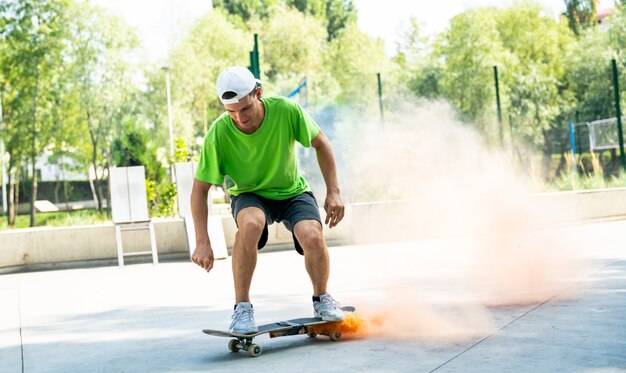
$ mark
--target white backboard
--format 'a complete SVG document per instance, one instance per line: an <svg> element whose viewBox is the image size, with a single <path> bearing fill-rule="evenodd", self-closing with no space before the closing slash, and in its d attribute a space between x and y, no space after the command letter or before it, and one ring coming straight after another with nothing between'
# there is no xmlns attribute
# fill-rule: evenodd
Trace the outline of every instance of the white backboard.
<svg viewBox="0 0 626 373"><path fill-rule="evenodd" d="M131 167L114 167L110 169L109 181L111 197L112 219L114 224L123 223L144 222L150 220L148 210L145 182L145 174L143 166L135 166Z"/></svg>
<svg viewBox="0 0 626 373"><path fill-rule="evenodd" d="M179 214L182 218L191 217L190 197L197 164L193 162L186 162L182 163L174 163L174 170L176 178L177 190L177 198Z"/></svg>

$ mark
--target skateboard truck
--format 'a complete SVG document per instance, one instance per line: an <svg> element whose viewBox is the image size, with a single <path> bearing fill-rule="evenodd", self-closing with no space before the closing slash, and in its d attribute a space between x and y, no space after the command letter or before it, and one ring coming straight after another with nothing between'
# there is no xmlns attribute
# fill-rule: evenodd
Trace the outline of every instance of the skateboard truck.
<svg viewBox="0 0 626 373"><path fill-rule="evenodd" d="M244 350L248 352L252 357L256 357L262 354L262 347L252 342L254 337L246 338L242 338L238 337L238 338L230 340L228 344L228 347L231 352L237 352L240 350Z"/></svg>

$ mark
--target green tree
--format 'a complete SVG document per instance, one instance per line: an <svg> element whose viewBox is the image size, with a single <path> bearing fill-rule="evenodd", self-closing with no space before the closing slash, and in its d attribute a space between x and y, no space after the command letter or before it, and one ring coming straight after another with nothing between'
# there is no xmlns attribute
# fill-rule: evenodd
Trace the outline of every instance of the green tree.
<svg viewBox="0 0 626 373"><path fill-rule="evenodd" d="M327 30L329 42L339 37L340 33L350 25L356 23L357 17L357 10L352 0L327 0L326 7Z"/></svg>
<svg viewBox="0 0 626 373"><path fill-rule="evenodd" d="M27 107L26 101L29 101L22 88L24 81L21 77L22 67L17 49L8 47L11 42L14 46L18 42L7 37L7 33L3 33L0 39L0 67L1 71L0 78L0 99L2 103L2 131L0 135L5 144L5 150L8 155L8 178L6 182L8 186L8 205L7 222L9 226L14 226L19 198L19 189L20 172L23 167L27 152L27 145L25 141L27 128L23 123L24 119L22 113ZM3 13L0 19L0 29L8 31L12 20ZM5 12L6 8L1 9Z"/></svg>
<svg viewBox="0 0 626 373"><path fill-rule="evenodd" d="M338 37L342 30L346 28L349 24L357 22L357 8L352 0L264 0L260 1L246 0L214 0L213 5L214 9L224 10L228 14L239 19L234 23L240 23L239 20L244 25L256 17L264 20L273 16L276 11L288 9L295 9L306 15L310 15L323 21L326 27L328 41L332 40Z"/></svg>
<svg viewBox="0 0 626 373"><path fill-rule="evenodd" d="M338 104L349 104L363 110L371 110L376 108L377 98L377 81L376 74L381 72L384 76L392 67L385 53L383 41L374 39L357 28L356 24L351 24L336 39L332 40L326 58L325 65L339 85L339 92L336 98Z"/></svg>
<svg viewBox="0 0 626 373"><path fill-rule="evenodd" d="M626 17L624 13L624 6L620 4L604 22L602 28L591 28L581 35L566 57L566 75L570 90L575 98L575 106L569 114L569 118L581 122L615 117L614 94L611 66L611 59L615 58L620 76L620 85L622 96L626 82L626 78L622 72L626 66L624 51L626 51ZM617 154L611 149L611 160L608 164L617 165ZM604 174L608 177L612 171L609 167ZM578 137L582 138L586 134L578 132Z"/></svg>
<svg viewBox="0 0 626 373"><path fill-rule="evenodd" d="M614 9L607 22L607 26L605 36L607 41L603 44L614 50L614 57L620 60L626 59L626 7L622 6L619 6Z"/></svg>
<svg viewBox="0 0 626 373"><path fill-rule="evenodd" d="M583 30L584 30L597 24L596 15L597 0L564 0L566 10L564 14L568 20L570 29L574 32L575 35L580 36Z"/></svg>
<svg viewBox="0 0 626 373"><path fill-rule="evenodd" d="M357 19L357 8L352 0L286 0L286 5L299 11L304 14L311 15L323 21L326 25L327 37L328 42L338 37L341 31L346 28L349 24L355 23Z"/></svg>
<svg viewBox="0 0 626 373"><path fill-rule="evenodd" d="M542 7L538 4L530 2L520 2L511 7L498 11L497 20L497 27L502 45L510 57L507 64L503 66L503 82L507 99L508 111L514 122L516 135L523 137L526 142L543 150L546 176L554 149L550 130L562 126L573 100L565 76L565 56L575 41L572 33L564 22L559 22L545 15Z"/></svg>
<svg viewBox="0 0 626 373"><path fill-rule="evenodd" d="M11 123L9 127L17 131L7 131L8 135L20 136L10 138L8 150L12 157L25 157L29 160L31 177L30 186L30 225L35 226L35 205L38 181L36 162L51 133L53 118L51 111L54 101L54 90L62 61L63 42L66 22L64 17L68 2L61 0L35 0L27 2L0 2L0 22L1 26L0 37L11 47L5 49L3 60L5 83L3 91L8 91L9 118L7 122ZM14 161L9 163L10 171L18 163ZM15 223L13 218L9 217L9 224ZM8 202L14 204L18 198ZM12 206L11 216L15 211Z"/></svg>
<svg viewBox="0 0 626 373"><path fill-rule="evenodd" d="M565 55L575 40L567 25L548 17L541 6L531 1L520 1L505 9L479 8L467 11L453 18L447 31L439 38L437 52L443 64L441 86L443 93L467 120L477 124L484 134L496 141L498 131L495 126L495 96L493 72L494 64L499 68L502 105L513 121L515 133L519 137L543 150L547 163L552 148L548 134L549 130L560 125L572 102L572 97L565 79Z"/></svg>
<svg viewBox="0 0 626 373"><path fill-rule="evenodd" d="M109 164L111 140L115 132L126 117L133 114L136 103L134 78L137 74L137 69L130 63L132 54L138 45L138 41L132 29L118 17L109 14L100 8L91 6L86 3L77 3L69 10L73 21L67 57L74 79L71 83L78 95L77 102L79 113L75 124L87 135L77 146L85 161L93 171L95 186L93 191L98 203L98 209L102 211L104 173Z"/></svg>
<svg viewBox="0 0 626 373"><path fill-rule="evenodd" d="M52 89L52 98L53 100L50 112L52 128L46 145L47 159L47 163L55 165L60 169L56 181L54 202L58 204L60 202L59 193L62 187L64 200L69 212L69 207L67 203L69 200L69 186L65 178L66 171L76 167L76 165L80 165L80 158L77 153L76 144L80 142L82 135L79 126L75 125L78 113L78 97L72 87L71 70L64 64L59 64L59 73Z"/></svg>
<svg viewBox="0 0 626 373"><path fill-rule="evenodd" d="M231 24L223 12L213 11L197 21L192 27L189 34L170 55L170 70L172 113L174 137L183 139L187 144L196 144L198 135L203 137L209 123L225 110L216 95L215 84L218 75L225 67L233 65L247 65L249 60L249 52L252 48L253 38ZM148 70L148 93L151 98L148 121L162 138L168 139L167 129L166 90L164 73L160 69Z"/></svg>
<svg viewBox="0 0 626 373"><path fill-rule="evenodd" d="M349 24L357 22L357 9L352 0L286 0L286 6L297 9L300 13L311 15L323 21L326 25L327 39L329 41L337 38L342 30L346 28Z"/></svg>
<svg viewBox="0 0 626 373"><path fill-rule="evenodd" d="M442 64L434 55L433 46L428 37L422 35L419 24L415 18L411 18L408 29L405 29L398 44L394 61L398 64L400 81L405 83L407 87L415 96L430 99L437 99L441 94Z"/></svg>
<svg viewBox="0 0 626 373"><path fill-rule="evenodd" d="M261 37L262 52L264 57L263 70L270 81L276 78L283 81L289 80L290 89L296 86L295 82L303 76L320 69L323 63L324 46L326 38L326 31L318 20L293 10L281 10L269 20Z"/></svg>
<svg viewBox="0 0 626 373"><path fill-rule="evenodd" d="M435 53L437 58L445 62L441 71L442 77L440 84L442 95L447 98L460 113L464 119L475 122L486 112L493 109L494 96L492 66L501 64L504 59L504 51L501 43L496 25L496 10L492 8L477 8L462 13L452 18L448 30L436 40Z"/></svg>
<svg viewBox="0 0 626 373"><path fill-rule="evenodd" d="M323 106L333 102L339 91L339 86L326 64L328 51L328 47L325 28L321 20L310 15L303 14L293 9L284 9L278 11L261 26L260 52L262 56L263 88L266 95L278 94L286 95L301 84L305 77L307 82L306 94L307 102L313 106Z"/></svg>
<svg viewBox="0 0 626 373"><path fill-rule="evenodd" d="M606 31L596 29L590 30L580 37L574 47L570 49L566 57L566 76L576 100L576 113L571 113L572 117L576 116L582 121L588 121L607 118L615 115L614 108L614 99L612 85L611 58L617 58L619 71L623 70L626 48L626 16L623 8L619 7L610 17ZM626 83L622 73L619 87L624 87Z"/></svg>
<svg viewBox="0 0 626 373"><path fill-rule="evenodd" d="M214 9L223 9L229 14L238 16L245 22L249 21L252 17L257 16L261 18L265 18L269 16L271 12L278 4L278 0L213 0L212 3Z"/></svg>
<svg viewBox="0 0 626 373"><path fill-rule="evenodd" d="M311 15L318 18L326 18L326 14L327 4L330 0L286 0L286 5L291 8L294 8L300 12L304 14Z"/></svg>
<svg viewBox="0 0 626 373"><path fill-rule="evenodd" d="M145 165L149 170L151 163L155 162L156 157L153 153L153 149L149 149L149 131L138 126L133 120L127 119L122 124L121 130L113 140L111 146L111 157L112 165L116 167L125 167Z"/></svg>

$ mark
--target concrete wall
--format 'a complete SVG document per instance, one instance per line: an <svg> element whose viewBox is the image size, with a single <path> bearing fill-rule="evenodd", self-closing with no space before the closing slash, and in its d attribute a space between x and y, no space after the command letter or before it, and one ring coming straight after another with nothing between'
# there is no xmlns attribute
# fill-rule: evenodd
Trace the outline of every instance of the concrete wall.
<svg viewBox="0 0 626 373"><path fill-rule="evenodd" d="M0 232L0 272L4 272L41 266L90 261L105 261L109 264L116 264L117 256L113 223L100 225L52 228L47 227L23 229ZM433 220L442 219L432 207L439 202L435 199L420 201L396 201L353 204L347 207L346 217L340 225L332 229L324 228L327 241L339 242L379 242L431 237L451 233L431 230ZM552 211L561 211L558 216L553 217L554 222L567 222L615 219L626 219L626 188L540 194L529 197L539 206L552 206ZM160 256L188 257L189 253L183 220L178 218L154 220L158 252ZM123 232L124 252L149 251L148 230ZM270 225L268 245L291 246L291 235L282 224ZM227 247L232 248L236 229L233 219L229 216L224 216L222 220ZM411 211L432 211L432 214L421 214L404 224L394 217L405 214L411 217Z"/></svg>
<svg viewBox="0 0 626 373"><path fill-rule="evenodd" d="M462 212L455 217L454 212L464 208L475 209L483 208L494 213L506 211L503 217L510 216L509 211L515 214L516 209L522 208L541 212L537 216L538 224L546 225L626 219L626 188L547 193L529 195L472 196L448 198L448 196L434 196L426 200L416 200L381 202L355 204L351 206L351 241L355 243L371 243L401 241L453 236L464 230L459 227L470 222L463 220L476 216L480 216L480 212L474 214ZM440 213L438 209L442 209L447 213Z"/></svg>
<svg viewBox="0 0 626 373"><path fill-rule="evenodd" d="M115 230L113 224L66 227L48 227L21 229L10 231L0 232L0 268L27 265L33 266L66 262L117 259L117 252L115 240ZM159 255L185 252L187 245L183 222L179 219L155 220L155 233ZM122 232L124 249L125 253L129 253L150 250L148 230Z"/></svg>
<svg viewBox="0 0 626 373"><path fill-rule="evenodd" d="M545 193L536 195L537 200L542 204L548 204L556 211L567 212L557 218L561 221L567 222L582 221L609 220L626 219L626 188L612 188L614 189L591 190L567 192Z"/></svg>

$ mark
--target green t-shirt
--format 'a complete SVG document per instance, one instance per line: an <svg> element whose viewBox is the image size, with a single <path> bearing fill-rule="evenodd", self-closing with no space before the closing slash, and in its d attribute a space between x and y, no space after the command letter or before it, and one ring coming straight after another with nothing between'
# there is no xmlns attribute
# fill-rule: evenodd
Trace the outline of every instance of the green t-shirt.
<svg viewBox="0 0 626 373"><path fill-rule="evenodd" d="M311 147L311 142L318 134L320 130L316 122L297 103L282 97L261 98L265 108L265 117L259 129L251 134L246 134L237 129L228 113L224 113L214 121L206 135L195 179L212 184L223 184L226 174L234 181L235 186L229 189L229 193L234 196L247 192L252 192L269 199L282 200L298 195L311 189L299 172L297 164L295 142L297 141L305 147Z"/></svg>

